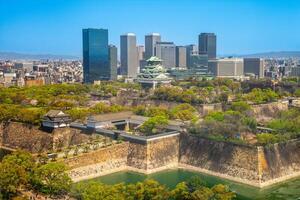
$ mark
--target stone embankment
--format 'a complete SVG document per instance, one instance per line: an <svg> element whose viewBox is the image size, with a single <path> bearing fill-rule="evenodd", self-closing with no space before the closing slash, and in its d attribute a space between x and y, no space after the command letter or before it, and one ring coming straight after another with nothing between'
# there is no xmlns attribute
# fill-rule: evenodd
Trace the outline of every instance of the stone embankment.
<svg viewBox="0 0 300 200"><path fill-rule="evenodd" d="M33 125L15 122L11 122L7 123L0 123L0 146L16 149L21 149L26 150L33 153L38 153L56 150L61 149L68 146L83 143L89 141L90 136L81 131L82 130L66 127L67 128L54 129L54 131L50 133L46 132L42 130L38 127Z"/></svg>
<svg viewBox="0 0 300 200"><path fill-rule="evenodd" d="M65 159L65 163L71 168L69 174L74 181L78 181L88 179L107 174L123 170L129 170L147 174L171 168L178 168L179 148L179 134L163 138L150 140L144 144L129 142L123 142L120 144L115 144L111 146L70 158Z"/></svg>
<svg viewBox="0 0 300 200"><path fill-rule="evenodd" d="M254 116L258 122L267 122L275 118L281 111L285 111L288 110L289 103L287 102L289 101L276 101L278 102L266 103L267 104L252 105L252 109Z"/></svg>
<svg viewBox="0 0 300 200"><path fill-rule="evenodd" d="M98 176L107 174L122 170L127 169L127 161L129 142L124 142L119 144L115 144L111 146L91 152L86 153L78 156L65 159L64 162L68 165L70 169L69 174L73 181L78 181L93 178Z"/></svg>
<svg viewBox="0 0 300 200"><path fill-rule="evenodd" d="M290 142L263 147L240 145L230 143L213 141L205 139L200 137L188 135L182 135L180 141L180 155L179 162L180 167L205 173L258 187L263 187L286 180L291 178L300 176L300 140L290 141Z"/></svg>

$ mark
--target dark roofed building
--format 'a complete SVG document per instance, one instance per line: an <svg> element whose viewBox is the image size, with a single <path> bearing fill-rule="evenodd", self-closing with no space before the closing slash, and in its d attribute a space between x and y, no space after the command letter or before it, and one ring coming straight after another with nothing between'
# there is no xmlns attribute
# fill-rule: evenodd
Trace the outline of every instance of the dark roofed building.
<svg viewBox="0 0 300 200"><path fill-rule="evenodd" d="M42 126L46 128L54 129L55 128L68 127L71 121L71 119L69 115L64 113L63 111L59 110L50 110L49 112L44 115L42 122Z"/></svg>

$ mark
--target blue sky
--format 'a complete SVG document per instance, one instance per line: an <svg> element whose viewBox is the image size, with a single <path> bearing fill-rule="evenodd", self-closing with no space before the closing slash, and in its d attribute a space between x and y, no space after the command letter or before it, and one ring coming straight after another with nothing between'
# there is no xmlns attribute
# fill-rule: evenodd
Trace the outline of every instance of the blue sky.
<svg viewBox="0 0 300 200"><path fill-rule="evenodd" d="M151 32L160 32L164 41L173 41L176 45L181 45L197 43L197 35L202 32L216 32L218 39L218 54L244 54L269 51L289 51L300 50L300 1L295 0L167 0L41 0L0 0L0 51L8 51L28 53L44 53L76 55L80 56L82 44L81 37L82 28L107 28L109 32L109 42L119 46L120 35L127 32L132 32L136 33L139 44L144 44L144 35Z"/></svg>

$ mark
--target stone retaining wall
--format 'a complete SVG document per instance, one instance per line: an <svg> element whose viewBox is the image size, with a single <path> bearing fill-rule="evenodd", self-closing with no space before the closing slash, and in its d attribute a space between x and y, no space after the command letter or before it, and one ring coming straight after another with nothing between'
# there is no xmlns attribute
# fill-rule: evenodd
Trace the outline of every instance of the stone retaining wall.
<svg viewBox="0 0 300 200"><path fill-rule="evenodd" d="M180 163L223 174L230 176L248 180L254 182L259 183L258 162L257 147L250 147L246 146L236 145L229 143L212 141L202 138L195 136L186 135L182 135L180 139L180 154L179 161Z"/></svg>
<svg viewBox="0 0 300 200"><path fill-rule="evenodd" d="M179 135L175 135L151 140L144 144L140 144L131 142L124 142L120 144L116 144L102 149L70 158L68 158L64 161L70 168L70 176L75 181L91 178L126 169L148 174L157 171L175 167L178 167L179 147Z"/></svg>
<svg viewBox="0 0 300 200"><path fill-rule="evenodd" d="M191 168L191 169L233 180L259 187L263 187L289 179L290 178L300 176L300 141L298 140L262 147L239 145L230 143L213 141L200 137L189 135L181 135L180 142L180 151L179 162L181 167Z"/></svg>
<svg viewBox="0 0 300 200"><path fill-rule="evenodd" d="M0 123L0 146L9 147L9 148L26 150L32 153L37 153L50 151L55 150L77 144L81 143L88 142L91 135L86 134L81 130L73 128L65 127L67 128L61 128L55 129L50 133L46 132L42 130L38 127L33 125L23 123L15 122L11 122L7 123Z"/></svg>
<svg viewBox="0 0 300 200"><path fill-rule="evenodd" d="M117 144L101 149L91 152L79 155L79 156L68 158L64 160L65 164L70 168L69 174L71 178L75 181L91 178L102 175L110 173L124 169L127 167L127 160L129 142L125 142L123 143Z"/></svg>
<svg viewBox="0 0 300 200"><path fill-rule="evenodd" d="M128 161L128 166L142 170L144 170L147 174L147 171L151 171L165 166L173 165L178 165L179 149L179 135L174 135L174 136L158 138L154 140L149 141L145 144L139 144L131 142L129 146Z"/></svg>
<svg viewBox="0 0 300 200"><path fill-rule="evenodd" d="M266 122L271 120L275 118L281 111L285 111L288 110L288 101L276 101L278 102L266 103L267 104L252 105L252 109L254 116L258 122Z"/></svg>
<svg viewBox="0 0 300 200"><path fill-rule="evenodd" d="M263 155L259 161L265 165L262 168L262 182L270 181L275 179L280 178L287 176L290 176L296 173L300 173L300 140L293 140L295 141L290 141L286 143L276 144L269 147L265 147L261 152Z"/></svg>

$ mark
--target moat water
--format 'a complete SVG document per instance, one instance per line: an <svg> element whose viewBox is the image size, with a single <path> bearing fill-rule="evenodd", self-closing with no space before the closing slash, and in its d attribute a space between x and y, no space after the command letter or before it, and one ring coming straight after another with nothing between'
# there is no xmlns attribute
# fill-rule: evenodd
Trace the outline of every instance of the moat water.
<svg viewBox="0 0 300 200"><path fill-rule="evenodd" d="M126 183L135 183L139 181L143 181L144 179L149 178L156 180L161 183L172 189L176 186L177 183L188 180L191 177L196 175L201 177L201 179L205 182L207 186L212 186L220 183L228 185L230 189L237 193L237 199L240 200L300 200L300 178L291 180L287 182L269 187L264 189L260 189L246 185L238 183L212 176L207 175L200 173L179 169L177 170L168 170L156 173L150 175L146 175L128 171L120 172L115 173L93 179L92 180L101 182L107 184L115 184L123 182Z"/></svg>

